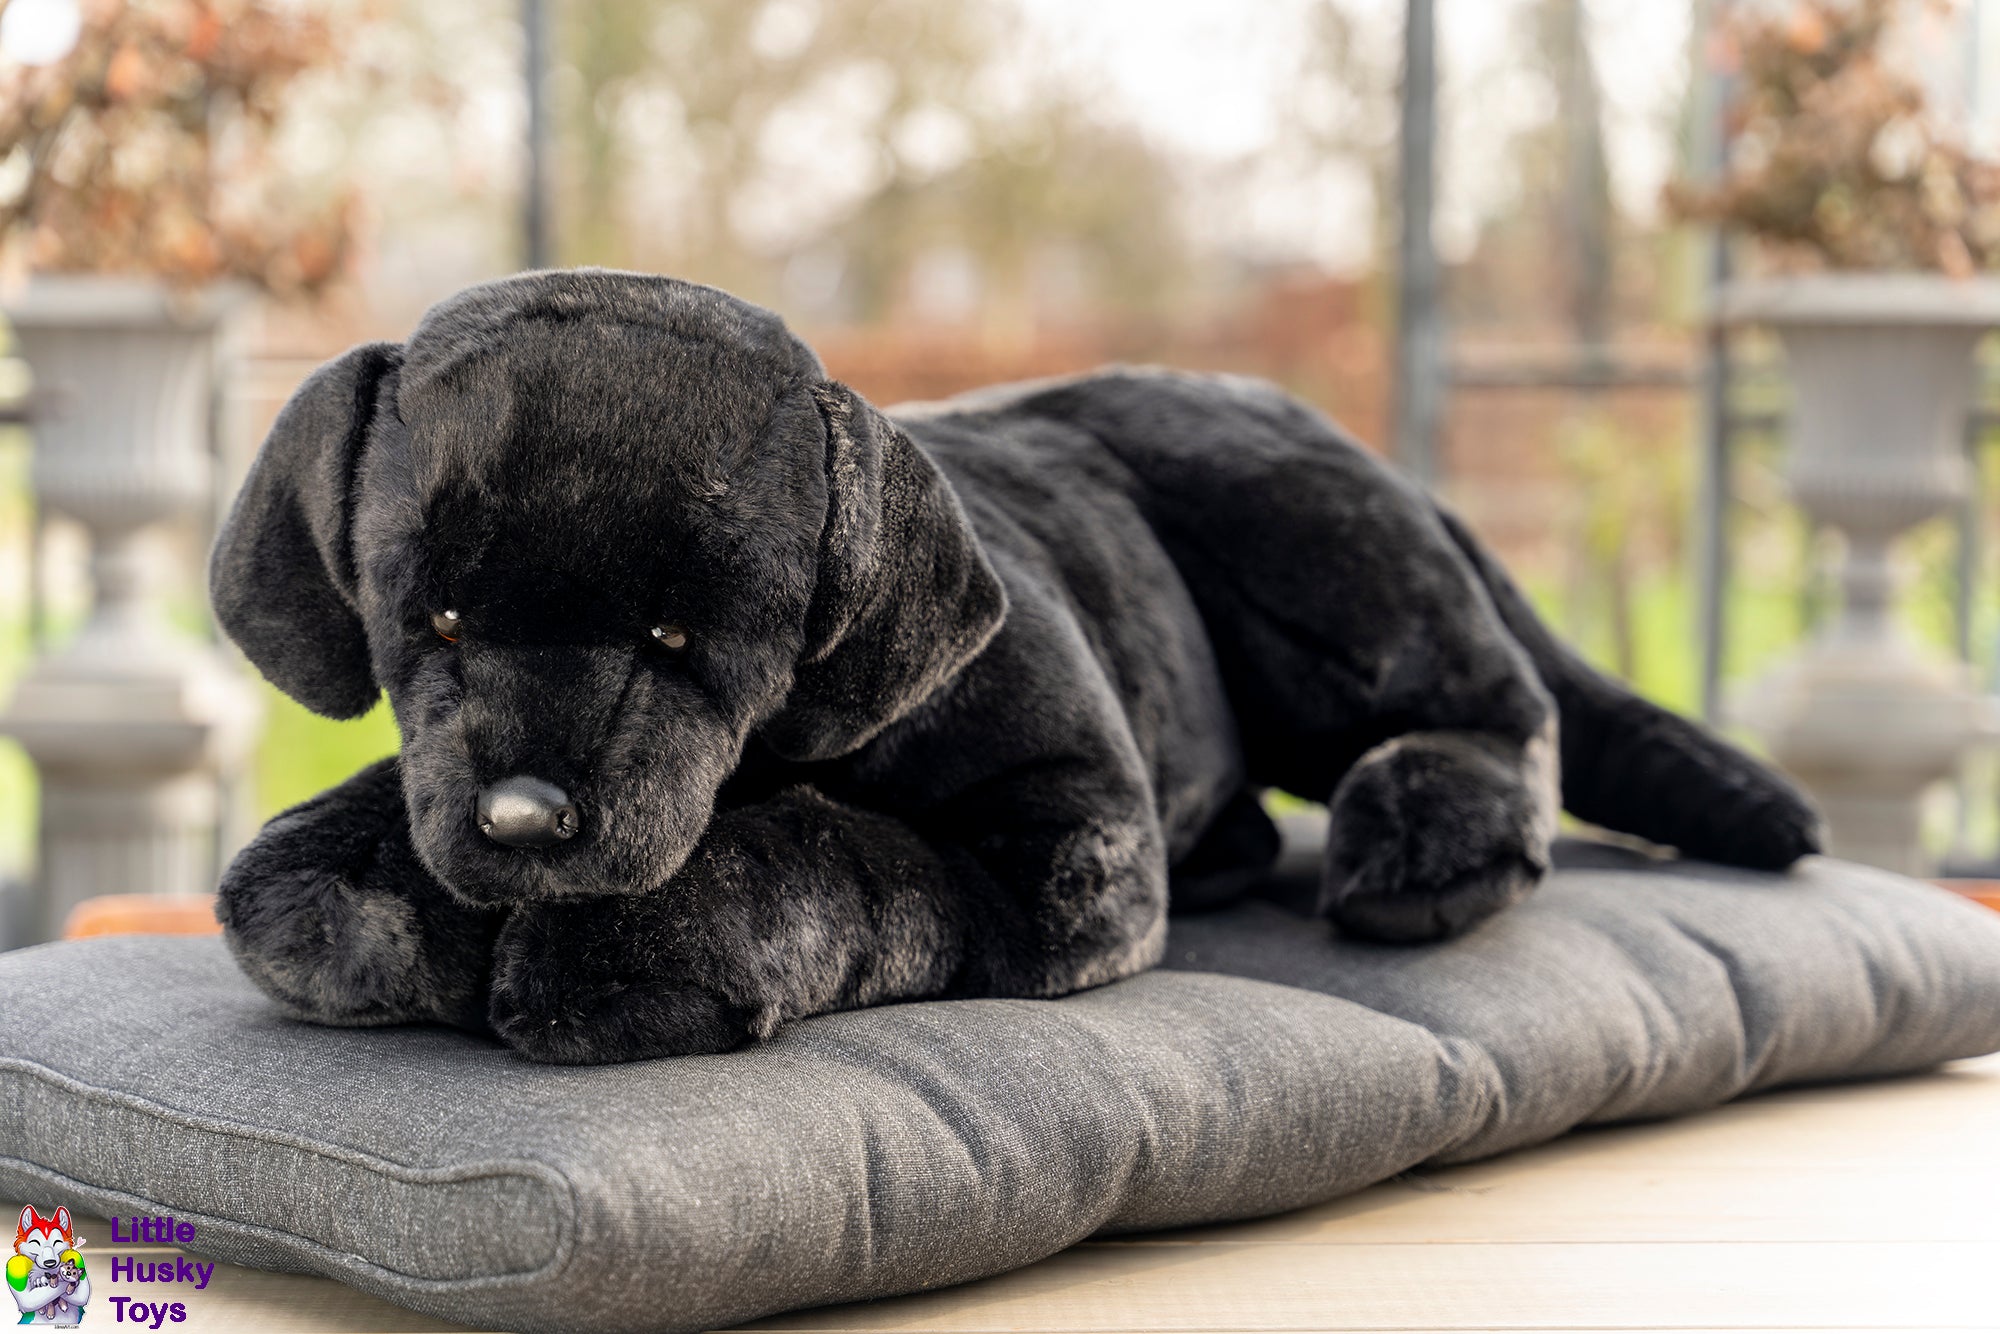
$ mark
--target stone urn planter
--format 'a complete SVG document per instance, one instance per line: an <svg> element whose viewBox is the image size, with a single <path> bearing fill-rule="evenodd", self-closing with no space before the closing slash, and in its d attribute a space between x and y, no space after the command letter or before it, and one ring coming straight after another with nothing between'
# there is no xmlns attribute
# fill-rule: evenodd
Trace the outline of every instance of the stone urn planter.
<svg viewBox="0 0 2000 1334"><path fill-rule="evenodd" d="M255 730L258 698L215 646L173 630L161 604L160 553L149 537L154 528L205 513L212 504L211 393L217 329L238 298L223 288L182 295L147 279L81 276L38 276L0 305L33 375L31 484L39 507L77 520L89 533L93 609L75 637L32 663L0 717L0 730L17 737L37 766L41 784L40 933L53 936L70 910L85 897L111 893L180 894L212 892L217 861L218 776L237 765Z"/></svg>
<svg viewBox="0 0 2000 1334"><path fill-rule="evenodd" d="M1726 322L1768 327L1782 344L1793 391L1787 475L1793 498L1816 523L1843 535L1842 606L1804 651L1747 692L1738 711L1741 721L1764 737L1777 761L1811 790L1828 817L1831 852L1912 875L1929 870L1920 841L1921 802L1927 788L1952 774L1962 753L1994 729L1990 704L1969 690L1963 666L1926 654L1897 628L1894 547L1907 529L1955 508L1969 484L1965 439L1977 387L1976 346L1987 331L2000 326L2000 280L1893 273L1835 273L1735 285L1725 292L1719 313Z"/></svg>

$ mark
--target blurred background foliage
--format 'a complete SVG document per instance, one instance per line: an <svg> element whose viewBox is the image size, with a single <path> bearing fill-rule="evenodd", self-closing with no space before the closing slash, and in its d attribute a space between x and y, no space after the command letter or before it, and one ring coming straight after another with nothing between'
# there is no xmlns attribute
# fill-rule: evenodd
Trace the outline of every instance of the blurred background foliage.
<svg viewBox="0 0 2000 1334"><path fill-rule="evenodd" d="M553 229L557 262L656 269L720 285L776 307L820 347L831 369L883 403L1126 358L1253 372L1284 382L1378 446L1386 437L1390 261L1401 6L1393 0L979 0L550 0ZM1704 0L1439 0L1441 181L1437 229L1456 362L1492 372L1582 351L1656 372L1635 386L1584 389L1508 384L1506 373L1470 377L1452 397L1444 444L1447 495L1503 552L1549 615L1605 667L1682 710L1700 703L1689 539L1704 237L1662 211L1662 187L1697 156ZM238 476L280 402L313 364L363 337L402 337L430 300L519 265L524 33L512 0L91 0L87 15L252 14L309 24L321 56L291 67L263 131L296 200L339 200L341 274L308 303L269 303L239 338L222 406L224 472ZM1741 680L1796 640L1815 614L1814 543L1781 497L1776 440L1750 438L1736 463L1728 677ZM0 434L0 679L18 671L34 634L58 638L79 614L82 582L58 520L49 525L32 606L23 433ZM260 815L310 795L395 745L385 710L348 725L317 720L272 693L253 800ZM1933 643L1952 643L1953 535L1942 524L1919 538L1912 618ZM30 846L31 778L18 753L0 748L0 864L17 867ZM1987 136L1967 83L1993 43L1975 24L1975 58L1934 93ZM25 199L30 177L15 154L0 154L0 207ZM190 623L202 618L202 591L192 579L179 595ZM1975 644L1991 644L1993 609L1983 606ZM189 570L207 538L186 535Z"/></svg>

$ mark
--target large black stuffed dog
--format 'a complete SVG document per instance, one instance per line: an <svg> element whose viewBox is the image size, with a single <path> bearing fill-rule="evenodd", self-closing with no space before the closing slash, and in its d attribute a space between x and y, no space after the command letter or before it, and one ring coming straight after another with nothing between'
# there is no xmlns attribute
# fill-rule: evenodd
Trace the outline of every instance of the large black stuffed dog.
<svg viewBox="0 0 2000 1334"><path fill-rule="evenodd" d="M1527 893L1544 872L1559 801L1580 817L1706 858L1778 869L1816 848L1816 818L1793 788L1717 738L1636 698L1561 647L1464 528L1304 406L1254 381L1130 370L1005 389L889 418L836 382L775 316L717 291L657 277L570 270L477 286L435 307L406 345L363 345L314 374L278 418L221 537L211 575L220 623L273 683L318 713L354 717L386 687L402 733L401 755L274 819L227 872L219 910L241 965L295 1015L336 1025L435 1020L494 1031L529 1058L588 1062L727 1049L799 1016L917 996L1055 996L1142 971L1161 957L1169 900L1217 901L1249 882L1276 851L1257 793L1270 786L1331 804L1323 907L1344 930L1406 942L1456 933Z"/></svg>

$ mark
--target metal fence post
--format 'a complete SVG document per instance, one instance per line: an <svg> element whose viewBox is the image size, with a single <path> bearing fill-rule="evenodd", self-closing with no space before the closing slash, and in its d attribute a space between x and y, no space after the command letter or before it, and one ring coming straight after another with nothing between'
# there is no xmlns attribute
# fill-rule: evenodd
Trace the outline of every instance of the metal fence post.
<svg viewBox="0 0 2000 1334"><path fill-rule="evenodd" d="M1432 231L1435 198L1436 80L1434 0L1407 0L1399 141L1399 235L1395 361L1394 453L1401 465L1422 484L1434 485L1440 480L1439 431L1445 388L1444 337L1439 268Z"/></svg>

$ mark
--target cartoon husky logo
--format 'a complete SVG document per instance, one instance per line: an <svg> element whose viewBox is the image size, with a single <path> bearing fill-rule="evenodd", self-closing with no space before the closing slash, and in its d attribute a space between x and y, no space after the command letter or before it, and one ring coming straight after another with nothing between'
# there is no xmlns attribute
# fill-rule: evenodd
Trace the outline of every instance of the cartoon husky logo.
<svg viewBox="0 0 2000 1334"><path fill-rule="evenodd" d="M21 1315L20 1325L75 1327L81 1322L91 1291L80 1249L84 1240L75 1236L72 1218L66 1207L57 1207L53 1217L43 1217L31 1207L24 1207L19 1218L13 1254L6 1264L7 1285Z"/></svg>

